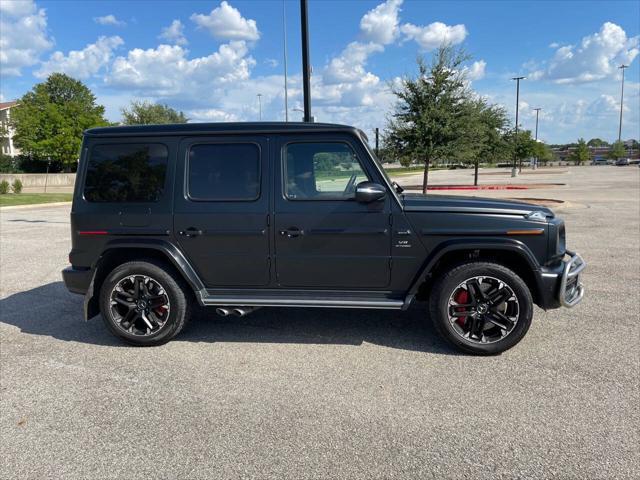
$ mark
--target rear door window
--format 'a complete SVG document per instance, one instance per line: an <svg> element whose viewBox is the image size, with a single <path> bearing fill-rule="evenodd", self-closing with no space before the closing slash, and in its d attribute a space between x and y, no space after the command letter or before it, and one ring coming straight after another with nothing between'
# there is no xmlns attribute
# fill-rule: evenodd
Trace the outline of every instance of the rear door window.
<svg viewBox="0 0 640 480"><path fill-rule="evenodd" d="M253 143L212 143L210 144L195 144L190 147L188 155L188 195L191 200L200 201L250 201L258 199L260 195L260 149L258 145Z"/></svg>
<svg viewBox="0 0 640 480"><path fill-rule="evenodd" d="M158 202L164 190L168 159L168 149L165 145L156 143L132 143L130 144L108 144L96 145L91 149L87 165L84 192L84 198L90 202Z"/></svg>

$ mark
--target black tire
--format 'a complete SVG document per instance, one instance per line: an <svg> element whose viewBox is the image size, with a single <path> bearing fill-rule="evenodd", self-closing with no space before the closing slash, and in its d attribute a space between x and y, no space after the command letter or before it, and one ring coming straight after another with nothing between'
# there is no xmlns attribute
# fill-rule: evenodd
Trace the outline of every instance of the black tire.
<svg viewBox="0 0 640 480"><path fill-rule="evenodd" d="M187 287L183 280L173 273L168 265L153 259L144 259L125 263L115 268L107 277L102 285L100 293L100 309L103 320L110 331L115 335L131 345L140 346L155 346L164 344L180 333L187 323L191 315L191 311ZM170 307L166 321L157 331L147 335L137 335L124 330L112 312L111 303L111 294L115 286L126 277L145 276L149 277L161 285L169 301Z"/></svg>
<svg viewBox="0 0 640 480"><path fill-rule="evenodd" d="M452 344L464 352L479 355L495 355L503 352L515 346L526 334L531 324L533 313L533 302L531 292L523 280L511 270L499 264L487 262L468 262L454 267L437 280L432 289L429 300L429 311L431 319L439 333ZM514 326L509 330L499 330L490 320L488 326L506 336L490 343L481 343L480 338L473 339L473 336L465 339L461 331L463 327L457 327L450 318L450 308L449 300L464 281L476 277L489 277L502 282L509 287L517 299L518 316ZM469 317L464 317L465 327ZM484 337L482 332L478 337ZM511 301L516 305L516 300Z"/></svg>

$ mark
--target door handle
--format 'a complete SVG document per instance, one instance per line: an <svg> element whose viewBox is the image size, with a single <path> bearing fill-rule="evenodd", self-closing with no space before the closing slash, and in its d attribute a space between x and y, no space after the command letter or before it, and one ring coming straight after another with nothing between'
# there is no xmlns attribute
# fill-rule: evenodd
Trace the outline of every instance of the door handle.
<svg viewBox="0 0 640 480"><path fill-rule="evenodd" d="M198 229L194 227L191 227L183 231L178 231L179 235L189 237L193 237L198 236L203 234L203 231Z"/></svg>
<svg viewBox="0 0 640 480"><path fill-rule="evenodd" d="M304 234L304 231L296 227L291 227L288 229L278 231L281 236L285 236L288 238L295 238Z"/></svg>

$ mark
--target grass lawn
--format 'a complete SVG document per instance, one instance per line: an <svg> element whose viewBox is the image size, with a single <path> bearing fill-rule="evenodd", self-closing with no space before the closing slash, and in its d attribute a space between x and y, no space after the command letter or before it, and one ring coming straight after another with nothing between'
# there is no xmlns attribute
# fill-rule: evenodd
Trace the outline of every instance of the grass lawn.
<svg viewBox="0 0 640 480"><path fill-rule="evenodd" d="M0 206L26 205L31 204L37 204L59 202L67 202L72 200L72 193L21 193L19 194L4 194L0 195Z"/></svg>

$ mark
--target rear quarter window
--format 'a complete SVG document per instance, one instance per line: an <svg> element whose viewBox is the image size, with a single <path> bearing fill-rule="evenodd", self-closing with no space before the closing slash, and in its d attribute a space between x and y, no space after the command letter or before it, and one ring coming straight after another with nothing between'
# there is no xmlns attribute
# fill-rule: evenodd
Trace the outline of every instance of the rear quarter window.
<svg viewBox="0 0 640 480"><path fill-rule="evenodd" d="M90 151L87 164L84 191L84 198L90 202L158 202L164 190L168 159L168 149L165 145L157 143L132 143L130 144L109 144L95 145Z"/></svg>

